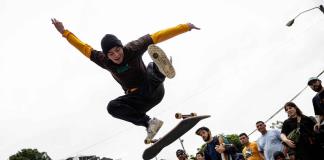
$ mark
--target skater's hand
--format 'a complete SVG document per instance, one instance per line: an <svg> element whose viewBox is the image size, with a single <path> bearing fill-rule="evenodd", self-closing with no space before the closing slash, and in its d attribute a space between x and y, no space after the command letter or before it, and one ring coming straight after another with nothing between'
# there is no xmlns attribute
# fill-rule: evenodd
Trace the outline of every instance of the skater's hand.
<svg viewBox="0 0 324 160"><path fill-rule="evenodd" d="M201 29L195 26L195 25L191 23L187 23L190 29L188 30L197 29L195 30L199 30Z"/></svg>
<svg viewBox="0 0 324 160"><path fill-rule="evenodd" d="M61 32L59 33L63 34L65 29L64 30L64 26L63 23L59 21L54 18L51 19L53 25L54 25L58 32Z"/></svg>

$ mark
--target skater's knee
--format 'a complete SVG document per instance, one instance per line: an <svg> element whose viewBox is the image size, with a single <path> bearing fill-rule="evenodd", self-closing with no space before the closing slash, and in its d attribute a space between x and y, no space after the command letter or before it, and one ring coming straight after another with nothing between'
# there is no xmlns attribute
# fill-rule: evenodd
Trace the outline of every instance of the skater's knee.
<svg viewBox="0 0 324 160"><path fill-rule="evenodd" d="M117 105L118 104L113 101L110 101L107 106L107 109L108 113L114 116L116 115Z"/></svg>
<svg viewBox="0 0 324 160"><path fill-rule="evenodd" d="M164 85L162 84L158 86L157 91L157 96L156 94L157 100L158 98L160 102L163 98L165 93Z"/></svg>

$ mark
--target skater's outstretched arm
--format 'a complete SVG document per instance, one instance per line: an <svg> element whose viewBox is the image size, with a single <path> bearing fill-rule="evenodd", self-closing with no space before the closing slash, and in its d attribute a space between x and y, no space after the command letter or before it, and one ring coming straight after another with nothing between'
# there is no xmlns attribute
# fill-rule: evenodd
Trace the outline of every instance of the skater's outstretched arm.
<svg viewBox="0 0 324 160"><path fill-rule="evenodd" d="M186 23L188 24L180 24L174 27L169 28L162 30L159 31L152 34L151 33L151 37L153 40L154 44L155 44L159 43L176 36L180 34L184 33L193 29L201 30L197 27L195 25L191 23Z"/></svg>
<svg viewBox="0 0 324 160"><path fill-rule="evenodd" d="M94 49L91 46L85 43L80 40L71 32L65 29L63 23L54 18L51 19L53 25L54 25L58 32L62 34L62 36L66 38L70 44L71 44L76 48L83 54L87 57L90 58L91 52Z"/></svg>

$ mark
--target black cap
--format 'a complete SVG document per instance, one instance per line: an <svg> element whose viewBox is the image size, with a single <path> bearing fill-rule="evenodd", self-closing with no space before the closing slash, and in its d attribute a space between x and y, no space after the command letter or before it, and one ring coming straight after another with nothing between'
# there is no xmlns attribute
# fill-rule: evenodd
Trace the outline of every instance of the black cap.
<svg viewBox="0 0 324 160"><path fill-rule="evenodd" d="M201 128L197 129L195 133L198 135L200 134L198 133L202 130L204 130L208 132L210 131L209 128L205 127L199 127Z"/></svg>
<svg viewBox="0 0 324 160"><path fill-rule="evenodd" d="M313 77L309 78L307 85L308 84L309 86L312 82L316 81L320 81L321 80L317 77Z"/></svg>
<svg viewBox="0 0 324 160"><path fill-rule="evenodd" d="M102 52L105 54L112 48L117 46L122 47L122 43L121 42L115 35L111 34L107 34L102 38L101 43Z"/></svg>
<svg viewBox="0 0 324 160"><path fill-rule="evenodd" d="M184 150L180 149L179 148L176 152L176 156L178 157L184 154L186 154Z"/></svg>

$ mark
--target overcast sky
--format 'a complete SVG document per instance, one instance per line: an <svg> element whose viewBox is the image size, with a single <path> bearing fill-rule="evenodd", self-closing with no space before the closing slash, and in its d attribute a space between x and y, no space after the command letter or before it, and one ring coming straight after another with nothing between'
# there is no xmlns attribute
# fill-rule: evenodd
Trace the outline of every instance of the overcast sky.
<svg viewBox="0 0 324 160"><path fill-rule="evenodd" d="M145 129L111 117L107 112L106 107L109 101L123 94L121 87L113 79L110 74L93 63L74 48L57 32L49 20L54 17L63 22L66 27L84 41L100 51L100 41L104 34L112 33L118 36L124 44L143 35L183 23L190 22L201 28L181 35L159 44L173 60L177 73L176 77L165 81L166 94L162 102L148 113L151 117L157 117L165 122L156 138L164 135L178 123L173 114L179 112L185 113L196 112L200 115L210 114L210 118L202 121L183 136L185 149L191 154L195 154L197 148L203 144L202 139L193 133L200 126L208 126L214 134L239 134L243 132L249 133L255 130L255 121L267 119L302 89L306 86L307 79L318 74L324 69L323 36L324 15L317 9L300 16L292 27L285 27L286 23L300 12L323 3L323 0L274 0L270 1L250 0L205 0L201 1L193 0L155 0L121 0L115 1L57 0L53 1L35 0L28 1L20 0L0 0L0 17L1 21L0 42L0 159L6 159L23 148L36 148L49 154L53 159L58 160L79 155L94 155L126 160L140 159L144 150L148 147L143 142L145 135ZM311 100L315 93L307 88L295 101L306 115L314 115ZM182 147L177 140L159 154L157 158L176 159L175 151ZM273 121L286 119L286 114L282 111L269 122L268 127ZM256 140L261 134L256 131L249 139ZM151 61L146 53L143 58L146 64Z"/></svg>

